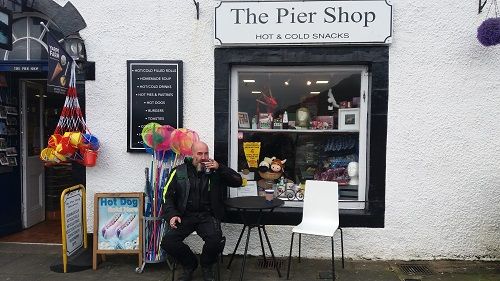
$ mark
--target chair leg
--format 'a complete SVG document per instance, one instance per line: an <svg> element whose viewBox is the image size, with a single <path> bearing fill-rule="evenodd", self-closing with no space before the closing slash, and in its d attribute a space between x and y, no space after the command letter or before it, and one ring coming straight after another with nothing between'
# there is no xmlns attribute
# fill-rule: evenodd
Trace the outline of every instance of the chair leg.
<svg viewBox="0 0 500 281"><path fill-rule="evenodd" d="M332 249L332 280L335 280L336 278L335 272L334 257L334 240L332 235L331 239Z"/></svg>
<svg viewBox="0 0 500 281"><path fill-rule="evenodd" d="M292 232L291 242L290 247L290 251L288 260L288 264L287 275L286 279L288 280L289 278L290 269L291 265L291 261L293 245L293 241L294 233Z"/></svg>
<svg viewBox="0 0 500 281"><path fill-rule="evenodd" d="M301 263L301 233L299 233L299 249L298 258L298 262Z"/></svg>
<svg viewBox="0 0 500 281"><path fill-rule="evenodd" d="M345 268L344 261L344 255L343 240L343 232L341 228L339 228L341 236L341 245L342 261L342 266L343 270Z"/></svg>
<svg viewBox="0 0 500 281"><path fill-rule="evenodd" d="M222 252L217 259L217 281L220 281L221 280L220 273L220 267L222 256Z"/></svg>
<svg viewBox="0 0 500 281"><path fill-rule="evenodd" d="M175 277L175 272L177 263L175 260L173 263L172 270L171 281L174 281Z"/></svg>
<svg viewBox="0 0 500 281"><path fill-rule="evenodd" d="M217 281L219 281L221 280L221 276L220 269L222 263L223 265L223 253L225 246L226 242L226 238L227 237L223 236L219 243L219 249L220 251L218 255L217 256Z"/></svg>

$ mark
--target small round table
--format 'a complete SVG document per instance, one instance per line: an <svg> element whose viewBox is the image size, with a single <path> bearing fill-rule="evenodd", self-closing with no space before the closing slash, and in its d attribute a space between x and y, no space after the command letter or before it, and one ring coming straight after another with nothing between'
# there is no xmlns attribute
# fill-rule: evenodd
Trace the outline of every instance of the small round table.
<svg viewBox="0 0 500 281"><path fill-rule="evenodd" d="M285 203L281 199L275 198L271 201L267 201L264 197L256 196L250 196L246 197L239 197L227 199L224 203L227 207L237 209L242 219L244 225L228 265L227 268L229 269L242 238L244 231L248 226L248 230L240 275L240 281L243 280L244 271L248 248L250 235L250 230L255 227L257 227L259 231L259 235L264 261L266 260L264 246L261 231L263 232L279 277L281 277L281 273L277 264L271 245L263 220L264 213L271 213L275 208L283 205ZM247 210L258 210L258 216L255 223L248 223Z"/></svg>

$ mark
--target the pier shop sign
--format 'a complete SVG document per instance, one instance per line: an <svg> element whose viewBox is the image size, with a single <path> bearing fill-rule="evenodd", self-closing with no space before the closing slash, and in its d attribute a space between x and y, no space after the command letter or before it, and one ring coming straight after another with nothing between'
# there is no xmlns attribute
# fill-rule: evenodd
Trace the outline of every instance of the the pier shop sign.
<svg viewBox="0 0 500 281"><path fill-rule="evenodd" d="M216 3L215 14L215 41L217 45L235 45L242 44L261 45L272 44L277 45L296 44L390 44L392 37L392 5L390 0L355 0L351 1L221 1Z"/></svg>

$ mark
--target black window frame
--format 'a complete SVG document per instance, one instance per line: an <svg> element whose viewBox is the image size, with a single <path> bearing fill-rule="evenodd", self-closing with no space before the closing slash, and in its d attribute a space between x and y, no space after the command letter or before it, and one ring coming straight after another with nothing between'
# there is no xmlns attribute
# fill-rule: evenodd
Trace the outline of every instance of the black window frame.
<svg viewBox="0 0 500 281"><path fill-rule="evenodd" d="M230 84L231 70L233 66L303 66L326 65L367 65L370 76L368 113L367 160L367 194L368 198L365 209L359 210L340 209L340 227L364 227L383 228L385 216L385 184L387 128L389 52L389 46L365 46L317 47L302 46L298 47L238 47L230 48L222 47L214 49L214 118L215 122L214 131L214 158L226 166L229 159L230 129L230 102ZM302 208L276 208L273 213L266 217L266 224L283 225L297 225L302 220ZM242 223L240 216L236 211L228 209L223 221L230 223Z"/></svg>

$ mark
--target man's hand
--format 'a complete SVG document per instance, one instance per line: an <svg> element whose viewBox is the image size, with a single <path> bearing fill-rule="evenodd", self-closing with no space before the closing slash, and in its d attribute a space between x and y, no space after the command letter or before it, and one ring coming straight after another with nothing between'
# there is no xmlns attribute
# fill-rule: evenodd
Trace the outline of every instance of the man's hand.
<svg viewBox="0 0 500 281"><path fill-rule="evenodd" d="M181 224L181 218L177 216L175 216L171 218L170 223L170 227L174 229L177 229L177 223Z"/></svg>
<svg viewBox="0 0 500 281"><path fill-rule="evenodd" d="M219 166L218 162L213 159L210 159L208 163L205 164L206 167L212 170L216 170L220 167Z"/></svg>

